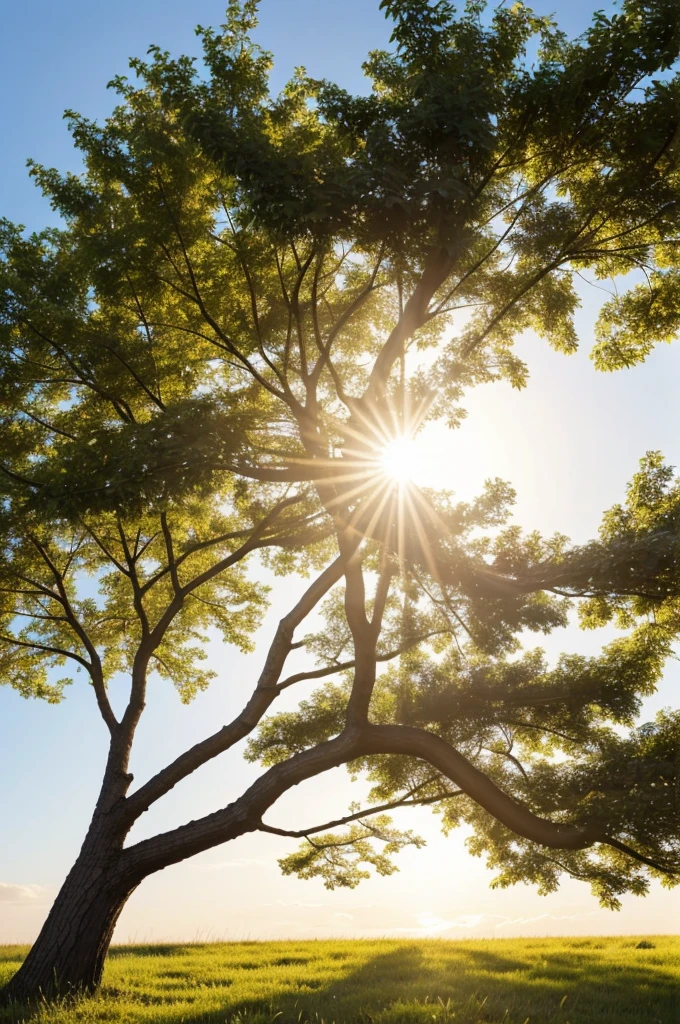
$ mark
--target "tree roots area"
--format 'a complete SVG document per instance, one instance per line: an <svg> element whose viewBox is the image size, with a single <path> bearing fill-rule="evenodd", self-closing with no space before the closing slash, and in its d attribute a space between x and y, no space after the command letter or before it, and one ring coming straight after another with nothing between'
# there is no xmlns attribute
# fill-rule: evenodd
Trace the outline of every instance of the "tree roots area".
<svg viewBox="0 0 680 1024"><path fill-rule="evenodd" d="M100 1022L195 1024L202 1022L245 1024L325 1024L357 1022L364 1024L449 1024L598 1024L672 1024L680 1021L680 937L640 937L524 939L460 941L426 940L255 942L212 944L174 944L112 947L100 992L95 996L25 1008L17 1005L0 1010L0 1023L89 1024ZM19 967L26 949L0 946L0 985Z"/></svg>

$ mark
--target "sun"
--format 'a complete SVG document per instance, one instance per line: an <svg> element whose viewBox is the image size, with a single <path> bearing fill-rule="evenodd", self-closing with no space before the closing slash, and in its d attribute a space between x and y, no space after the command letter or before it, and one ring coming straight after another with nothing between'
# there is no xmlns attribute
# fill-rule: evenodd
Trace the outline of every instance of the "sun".
<svg viewBox="0 0 680 1024"><path fill-rule="evenodd" d="M414 477L418 475L421 448L413 437L402 435L394 438L387 442L380 454L380 464L383 472L393 480L402 483L412 482Z"/></svg>

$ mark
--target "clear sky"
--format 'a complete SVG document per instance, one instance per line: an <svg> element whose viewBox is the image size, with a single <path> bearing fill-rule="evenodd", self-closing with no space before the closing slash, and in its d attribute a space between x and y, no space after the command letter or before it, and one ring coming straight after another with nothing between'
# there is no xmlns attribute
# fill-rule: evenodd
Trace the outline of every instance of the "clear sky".
<svg viewBox="0 0 680 1024"><path fill-rule="evenodd" d="M619 915L602 911L581 883L568 882L546 899L524 885L501 893L489 890L490 873L466 853L462 834L441 838L429 813L411 813L407 822L428 837L427 848L402 854L399 875L369 880L353 892L327 892L320 883L280 877L275 858L291 850L291 843L272 836L249 836L147 879L123 913L116 939L288 937L293 936L598 934L672 931L680 913L680 890L670 894L656 887L646 900L627 898ZM587 359L595 310L605 295L588 288L578 318L583 350L573 358L556 355L530 335L520 345L533 373L528 390L520 395L499 384L470 396L468 421L456 435L431 434L442 476L422 481L453 487L464 499L478 491L485 477L498 475L511 481L518 491L517 519L524 527L563 532L580 541L595 534L601 511L620 499L642 453L660 448L674 465L680 465L677 400L680 377L680 346L661 349L644 366L616 375L597 375ZM1 147L0 153L1 213L36 230L55 217L25 174L26 157L65 169L78 169L60 114L72 107L91 117L104 117L114 101L105 83L154 42L175 52L196 52L194 24L219 24L224 9L220 0L119 0L113 5L80 0L26 0L5 7L0 45ZM88 688L81 682L59 708L26 701L2 687L0 695L0 942L31 941L77 851L89 818L100 779L105 736ZM386 44L388 28L374 0L262 0L259 41L276 55L273 85L278 88L297 64L355 90L363 89L360 65L367 50ZM245 657L213 644L211 658L220 678L187 709L169 687L154 684L133 770L140 780L237 711L259 669L258 655ZM239 793L257 769L242 762L236 750L176 789L142 820L134 835L141 837L215 809ZM302 827L343 813L356 794L340 770L288 794L269 814L270 823ZM568 33L582 30L599 0L539 1L532 6L541 13L554 12ZM570 630L550 638L549 649L594 650L604 637ZM678 668L672 664L659 694L647 703L645 717L677 699ZM273 623L294 597L295 581L287 582L268 618Z"/></svg>

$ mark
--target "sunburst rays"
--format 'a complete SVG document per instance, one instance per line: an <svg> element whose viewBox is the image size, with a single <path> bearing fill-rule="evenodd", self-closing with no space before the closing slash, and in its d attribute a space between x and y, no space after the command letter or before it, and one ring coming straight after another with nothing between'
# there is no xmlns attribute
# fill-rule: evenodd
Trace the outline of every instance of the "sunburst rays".
<svg viewBox="0 0 680 1024"><path fill-rule="evenodd" d="M419 558L432 572L435 563L431 550L439 518L426 496L413 482L424 454L418 436L431 404L427 397L417 404L389 401L365 403L357 402L349 422L333 421L332 428L343 440L341 458L333 460L335 470L324 479L336 494L326 503L330 511L350 508L350 514L345 526L383 544L401 559L417 547Z"/></svg>
<svg viewBox="0 0 680 1024"><path fill-rule="evenodd" d="M420 454L420 447L416 438L405 435L400 435L388 442L381 455L380 460L383 471L394 480L401 483L411 482L417 474Z"/></svg>

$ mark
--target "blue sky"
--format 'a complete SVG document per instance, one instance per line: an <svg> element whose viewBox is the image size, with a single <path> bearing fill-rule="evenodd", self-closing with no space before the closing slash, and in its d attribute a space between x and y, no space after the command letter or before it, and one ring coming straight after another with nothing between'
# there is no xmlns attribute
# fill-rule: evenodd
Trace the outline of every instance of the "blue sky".
<svg viewBox="0 0 680 1024"><path fill-rule="evenodd" d="M193 31L196 24L217 25L223 20L224 0L195 0L191 5L174 0L120 0L109 4L80 0L26 0L5 5L0 43L0 95L4 97L1 116L3 145L0 154L3 214L32 228L41 227L51 215L24 172L27 157L64 169L76 166L62 114L65 109L74 109L92 118L104 117L114 101L105 84L115 75L125 71L130 56L142 56L151 42L175 52L197 53L197 43ZM297 65L304 64L311 74L330 78L351 89L362 89L361 64L368 50L388 44L389 28L376 0L260 0L261 23L256 37L276 57L273 84L278 89ZM561 25L570 33L580 32L587 25L592 9L612 7L611 3L579 1L554 3L540 0L532 5L538 13L555 13Z"/></svg>
<svg viewBox="0 0 680 1024"><path fill-rule="evenodd" d="M680 911L680 895L655 891L647 901L627 899L622 915L601 912L584 887L570 882L550 898L539 898L529 887L490 893L485 867L465 853L460 835L442 839L425 814L408 822L428 836L428 848L404 854L400 875L370 881L353 893L327 893L320 884L280 878L275 859L291 847L274 836L248 837L172 869L144 883L124 913L116 936L123 939L385 934L498 935L668 931ZM463 498L476 492L487 475L508 478L518 490L517 517L524 526L563 531L581 541L595 532L601 511L618 499L644 450L660 448L674 464L680 465L677 398L680 375L680 347L660 349L644 366L620 375L597 376L587 357L594 314L604 295L586 290L578 322L584 350L570 359L550 352L532 336L520 342L533 374L529 390L519 395L504 386L481 390L469 399L470 418L456 436L437 439L451 478ZM0 214L37 229L55 217L25 174L26 157L65 169L78 169L61 114L69 106L94 119L104 117L114 101L105 83L154 42L175 52L197 52L194 24L219 24L224 10L219 0L117 0L117 4L95 4L88 0L28 0L5 7L0 45L0 93L3 97ZM0 863L0 941L31 940L77 850L96 794L105 736L87 687L79 681L63 705L55 708L24 701L12 692L0 689L0 821L4 823ZM274 86L279 87L297 64L355 90L363 89L360 65L367 51L387 43L388 28L374 0L262 0L259 42L275 54ZM220 679L188 709L164 686L154 684L133 770L140 779L237 710L257 670L258 656L247 658L213 645L210 657ZM175 790L139 825L139 836L215 809L241 790L256 769L242 764L236 751ZM287 796L269 817L273 823L311 824L314 818L342 813L354 795L340 772ZM533 5L541 13L555 12L568 33L581 31L600 2L541 3ZM570 633L554 643L592 651L600 637ZM672 699L678 673L672 666L661 694L648 705L647 714ZM296 584L291 580L269 615L272 622L289 602Z"/></svg>

